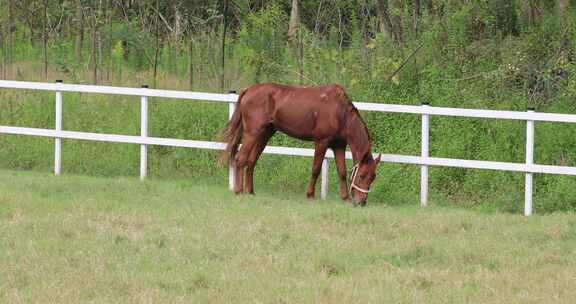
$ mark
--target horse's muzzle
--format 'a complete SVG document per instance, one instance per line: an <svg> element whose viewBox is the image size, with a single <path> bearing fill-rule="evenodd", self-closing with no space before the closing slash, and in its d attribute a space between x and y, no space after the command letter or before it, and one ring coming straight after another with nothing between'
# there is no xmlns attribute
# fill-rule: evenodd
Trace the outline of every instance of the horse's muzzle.
<svg viewBox="0 0 576 304"><path fill-rule="evenodd" d="M366 205L367 200L366 199L358 200L353 198L352 200L352 204L354 207L358 206L363 207L367 206Z"/></svg>

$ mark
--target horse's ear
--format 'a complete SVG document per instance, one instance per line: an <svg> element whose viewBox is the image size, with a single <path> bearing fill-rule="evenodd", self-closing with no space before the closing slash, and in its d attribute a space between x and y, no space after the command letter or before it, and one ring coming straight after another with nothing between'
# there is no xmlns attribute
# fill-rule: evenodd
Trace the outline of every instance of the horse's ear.
<svg viewBox="0 0 576 304"><path fill-rule="evenodd" d="M381 160L381 152L375 160L374 161L376 169L379 165Z"/></svg>

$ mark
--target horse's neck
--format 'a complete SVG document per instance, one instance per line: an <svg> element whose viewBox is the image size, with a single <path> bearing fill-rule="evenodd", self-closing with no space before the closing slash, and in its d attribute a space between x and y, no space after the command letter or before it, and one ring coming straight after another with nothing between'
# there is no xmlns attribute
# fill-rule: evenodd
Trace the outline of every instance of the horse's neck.
<svg viewBox="0 0 576 304"><path fill-rule="evenodd" d="M369 135L367 129L362 120L359 116L358 112L353 111L348 121L347 128L347 143L349 144L353 157L354 164L360 162L367 153L370 154L371 152L371 145Z"/></svg>

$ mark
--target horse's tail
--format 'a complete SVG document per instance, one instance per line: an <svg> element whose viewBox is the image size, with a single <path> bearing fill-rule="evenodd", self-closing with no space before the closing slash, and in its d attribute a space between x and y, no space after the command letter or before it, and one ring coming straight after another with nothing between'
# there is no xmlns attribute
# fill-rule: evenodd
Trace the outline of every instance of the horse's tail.
<svg viewBox="0 0 576 304"><path fill-rule="evenodd" d="M234 158L238 150L238 147L241 141L243 128L242 127L242 115L240 110L242 97L243 97L246 91L245 89L240 95L237 102L236 108L231 119L229 121L226 128L222 134L222 140L227 143L226 149L221 154L219 160L220 165L225 165L229 160Z"/></svg>

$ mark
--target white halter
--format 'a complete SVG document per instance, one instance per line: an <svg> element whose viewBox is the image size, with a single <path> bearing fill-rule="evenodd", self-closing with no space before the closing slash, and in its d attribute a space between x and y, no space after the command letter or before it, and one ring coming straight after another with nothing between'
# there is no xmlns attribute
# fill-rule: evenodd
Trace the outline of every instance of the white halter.
<svg viewBox="0 0 576 304"><path fill-rule="evenodd" d="M363 189L356 185L355 183L355 179L357 175L359 167L359 163L358 163L352 167L350 177L350 188L353 188L363 193L369 193L370 191L370 189Z"/></svg>

